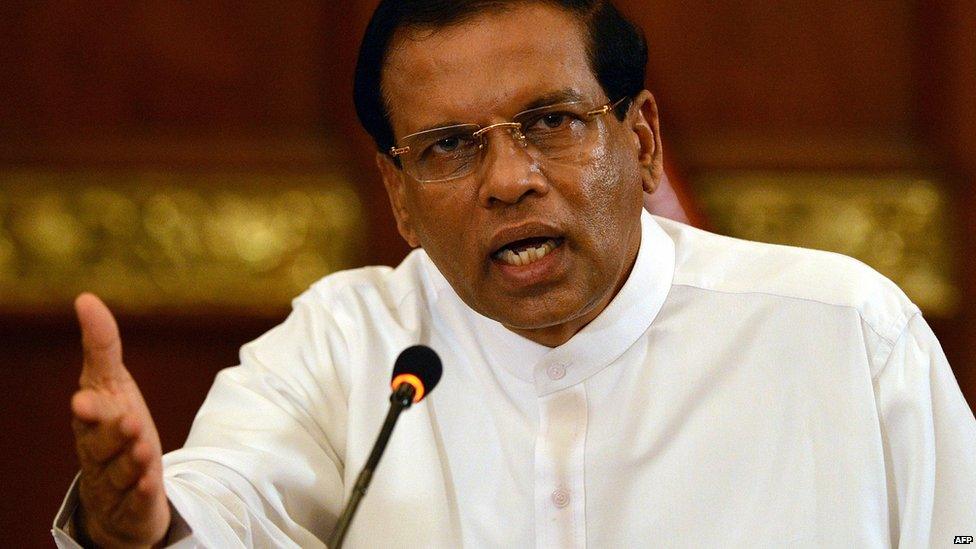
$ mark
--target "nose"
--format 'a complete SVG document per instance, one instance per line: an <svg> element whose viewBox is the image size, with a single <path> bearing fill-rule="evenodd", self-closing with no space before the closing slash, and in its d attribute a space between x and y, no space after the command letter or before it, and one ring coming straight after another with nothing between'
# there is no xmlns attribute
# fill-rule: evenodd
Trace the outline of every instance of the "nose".
<svg viewBox="0 0 976 549"><path fill-rule="evenodd" d="M498 204L515 204L532 195L543 196L549 191L549 183L542 171L538 160L531 154L524 139L516 128L504 128L508 131L494 131L484 134L485 148L482 153L481 182L479 189L479 203L486 209Z"/></svg>

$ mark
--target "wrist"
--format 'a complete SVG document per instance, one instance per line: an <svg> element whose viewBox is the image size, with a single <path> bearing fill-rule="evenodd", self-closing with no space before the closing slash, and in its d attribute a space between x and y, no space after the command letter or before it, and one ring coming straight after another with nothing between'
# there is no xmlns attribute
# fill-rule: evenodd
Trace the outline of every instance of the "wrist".
<svg viewBox="0 0 976 549"><path fill-rule="evenodd" d="M80 546L86 549L99 547L91 538L88 532L87 519L87 515L85 512L84 505L79 504L77 508L75 519L72 524L70 535Z"/></svg>
<svg viewBox="0 0 976 549"><path fill-rule="evenodd" d="M103 547L114 547L135 549L150 548L162 548L168 546L169 532L172 527L172 520L169 524L159 540L154 543L142 544L123 540L106 532L98 525L92 523L86 515L84 506L79 503L70 529L68 533L83 549L95 549Z"/></svg>

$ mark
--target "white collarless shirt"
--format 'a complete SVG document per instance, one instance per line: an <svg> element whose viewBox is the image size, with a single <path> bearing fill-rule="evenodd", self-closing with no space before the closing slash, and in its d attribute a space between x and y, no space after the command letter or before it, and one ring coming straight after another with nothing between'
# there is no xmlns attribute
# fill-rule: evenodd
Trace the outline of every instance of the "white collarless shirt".
<svg viewBox="0 0 976 549"><path fill-rule="evenodd" d="M220 372L183 448L164 456L166 491L176 512L169 538L181 547L323 547L369 453L387 410L391 366L402 348L421 342L438 351L444 365L443 379L426 400L403 414L345 542L348 547L919 547L951 545L954 536L976 533L976 424L938 344L916 307L890 282L856 261L834 254L742 241L715 235L643 213L641 250L627 282L601 315L563 345L552 349L529 341L469 309L421 250L413 252L397 269L374 267L330 275L294 301L294 311L284 323L241 349L241 365ZM74 508L73 489L54 524L60 546L73 545L63 530Z"/></svg>

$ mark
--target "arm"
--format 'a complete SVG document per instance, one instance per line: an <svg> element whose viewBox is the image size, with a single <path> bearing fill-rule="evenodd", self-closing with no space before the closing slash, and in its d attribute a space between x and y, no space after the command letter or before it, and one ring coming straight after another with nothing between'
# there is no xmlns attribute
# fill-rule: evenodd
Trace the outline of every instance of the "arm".
<svg viewBox="0 0 976 549"><path fill-rule="evenodd" d="M287 321L241 349L241 366L224 370L218 376L196 418L184 448L163 456L166 490L173 507L186 522L198 543L207 546L320 546L333 527L344 500L342 473L347 419L345 385L334 365L347 362L345 344L332 320L320 306L298 298Z"/></svg>
<svg viewBox="0 0 976 549"><path fill-rule="evenodd" d="M152 544L178 542L178 546L275 546L282 545L319 546L331 530L343 503L342 464L340 456L344 455L346 415L344 384L332 366L345 347L339 330L321 309L298 299L287 321L242 349L240 366L221 371L198 415L184 449L163 456L159 467L162 501L166 508L170 535L164 539L165 527ZM93 517L85 500L84 467L78 485L79 504L73 525L87 527ZM94 539L98 544L119 545L116 540ZM126 519L142 528L141 515ZM56 531L54 536L67 547L66 539ZM58 523L68 524L64 515Z"/></svg>
<svg viewBox="0 0 976 549"><path fill-rule="evenodd" d="M971 534L976 528L976 421L957 384L945 356L934 335L920 315L916 314L908 323L893 347L885 365L874 380L874 384L885 449L892 543L904 547L950 546L954 536Z"/></svg>

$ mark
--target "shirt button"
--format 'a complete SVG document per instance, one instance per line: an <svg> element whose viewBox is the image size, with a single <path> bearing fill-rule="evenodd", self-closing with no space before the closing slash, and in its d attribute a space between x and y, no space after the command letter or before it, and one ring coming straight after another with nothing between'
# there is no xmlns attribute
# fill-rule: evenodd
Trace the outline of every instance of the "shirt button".
<svg viewBox="0 0 976 549"><path fill-rule="evenodd" d="M556 507L560 508L564 508L569 504L570 500L570 495L568 491L560 488L554 491L551 496L553 502Z"/></svg>
<svg viewBox="0 0 976 549"><path fill-rule="evenodd" d="M561 365L552 365L547 369L547 373L548 377L552 380L559 380L566 376L566 370L565 366Z"/></svg>

